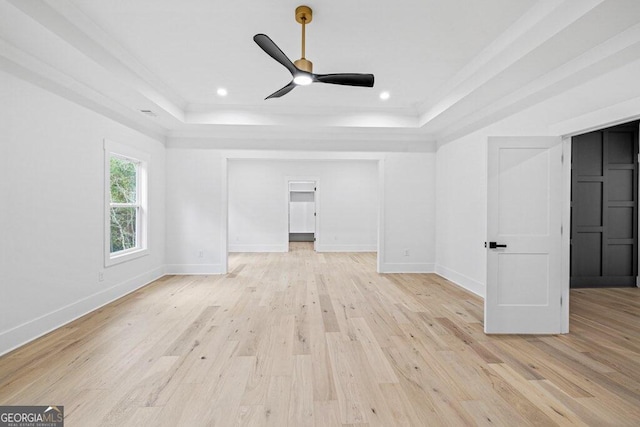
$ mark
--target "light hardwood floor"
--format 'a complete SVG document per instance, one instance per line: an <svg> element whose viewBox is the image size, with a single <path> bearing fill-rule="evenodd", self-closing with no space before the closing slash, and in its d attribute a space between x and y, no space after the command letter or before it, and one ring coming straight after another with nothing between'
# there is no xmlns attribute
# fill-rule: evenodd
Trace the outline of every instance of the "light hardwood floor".
<svg viewBox="0 0 640 427"><path fill-rule="evenodd" d="M66 426L186 426L209 425L337 426L526 425L640 425L640 289L579 290L571 292L571 334L560 336L486 336L482 331L482 300L435 275L376 274L374 254L316 254L305 244L294 244L288 254L233 254L230 259L230 274L223 276L169 276L13 352L0 358L0 404L65 405Z"/></svg>

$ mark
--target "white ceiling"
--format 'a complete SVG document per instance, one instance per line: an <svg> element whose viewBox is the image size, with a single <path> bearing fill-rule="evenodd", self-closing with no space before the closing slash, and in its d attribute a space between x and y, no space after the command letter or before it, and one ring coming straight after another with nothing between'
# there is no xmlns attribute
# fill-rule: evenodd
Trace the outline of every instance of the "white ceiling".
<svg viewBox="0 0 640 427"><path fill-rule="evenodd" d="M389 137L419 141L464 133L501 118L609 70L618 63L640 57L640 0L407 0L396 2L381 0L353 0L338 2L304 2L314 10L313 22L307 26L307 55L317 73L354 72L375 74L375 88L359 88L322 84L300 87L280 99L263 99L290 81L289 72L262 51L251 39L257 33L267 33L293 61L300 56L300 25L294 20L294 10L303 1L137 0L0 0L0 52L2 69L17 74L134 127L160 136L221 136L260 134L268 130L275 135L304 131L317 135L371 135L383 133ZM380 91L390 91L390 100L379 100ZM228 89L228 97L217 96L219 86ZM152 110L156 117L144 116L139 110Z"/></svg>
<svg viewBox="0 0 640 427"><path fill-rule="evenodd" d="M294 10L303 0L267 1L157 0L113 1L93 0L71 0L75 5L189 104L307 107L368 107L377 102L380 90L389 90L393 95L383 108L409 108L433 96L436 90L533 4L533 0L491 0L483 2L462 0L408 0L401 2L355 0L331 3L315 1L305 3L314 10L313 20L307 27L307 56L315 65L316 72L370 72L376 75L375 90L321 85L294 91L285 97L265 102L263 98L291 81L288 71L260 50L251 37L258 33L266 33L293 60L300 57L301 26L294 20ZM226 87L231 94L223 100L216 96L216 87Z"/></svg>

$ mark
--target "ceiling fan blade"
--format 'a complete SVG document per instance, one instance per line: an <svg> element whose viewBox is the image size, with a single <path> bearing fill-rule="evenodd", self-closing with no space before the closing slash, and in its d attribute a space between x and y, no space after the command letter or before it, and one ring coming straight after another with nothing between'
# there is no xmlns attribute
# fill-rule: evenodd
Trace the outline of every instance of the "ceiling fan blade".
<svg viewBox="0 0 640 427"><path fill-rule="evenodd" d="M270 56L281 64L286 68L287 68L292 75L297 71L298 71L296 67L282 51L269 37L264 34L256 34L253 38L256 43Z"/></svg>
<svg viewBox="0 0 640 427"><path fill-rule="evenodd" d="M288 93L295 88L296 85L295 85L293 81L290 82L290 83L277 91L270 95L266 98L265 99L277 98L282 96Z"/></svg>
<svg viewBox="0 0 640 427"><path fill-rule="evenodd" d="M314 75L314 80L318 82L351 86L374 87L374 74L341 73L338 73L336 74L318 74Z"/></svg>

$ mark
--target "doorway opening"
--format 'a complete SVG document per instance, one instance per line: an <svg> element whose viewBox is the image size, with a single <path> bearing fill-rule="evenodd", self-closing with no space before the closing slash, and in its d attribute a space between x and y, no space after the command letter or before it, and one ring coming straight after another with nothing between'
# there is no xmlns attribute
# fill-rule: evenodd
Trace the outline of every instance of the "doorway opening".
<svg viewBox="0 0 640 427"><path fill-rule="evenodd" d="M288 252L300 246L318 252L375 252L377 256L376 272L384 268L384 169L384 160L377 154L366 153L359 155L336 153L326 158L299 152L282 159L279 153L261 153L257 158L255 153L229 152L223 156L221 224L222 228L220 272L225 273L229 271L229 254L251 252ZM289 181L294 182L315 182L316 188L314 199L316 214L315 219L314 242L289 243Z"/></svg>
<svg viewBox="0 0 640 427"><path fill-rule="evenodd" d="M316 207L317 181L288 181L288 239L290 246L292 242L305 242L312 243L315 251L315 244L317 237L317 209Z"/></svg>
<svg viewBox="0 0 640 427"><path fill-rule="evenodd" d="M638 273L638 180L639 122L638 121L574 136L571 140L571 191L570 288L621 287L637 286Z"/></svg>

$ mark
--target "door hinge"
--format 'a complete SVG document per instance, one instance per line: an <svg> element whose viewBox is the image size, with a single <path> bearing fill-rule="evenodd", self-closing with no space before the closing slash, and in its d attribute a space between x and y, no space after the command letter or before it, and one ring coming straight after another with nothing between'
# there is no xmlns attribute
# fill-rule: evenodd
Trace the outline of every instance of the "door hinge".
<svg viewBox="0 0 640 427"><path fill-rule="evenodd" d="M314 217L317 216L317 213L314 212Z"/></svg>
<svg viewBox="0 0 640 427"><path fill-rule="evenodd" d="M561 163L564 163L564 155L562 152L561 157Z"/></svg>
<svg viewBox="0 0 640 427"><path fill-rule="evenodd" d="M561 225L560 230L560 234L563 235L563 225Z"/></svg>
<svg viewBox="0 0 640 427"><path fill-rule="evenodd" d="M561 295L560 300L560 306L564 305L563 304L563 299Z"/></svg>
<svg viewBox="0 0 640 427"><path fill-rule="evenodd" d="M640 162L640 154L639 152L637 156L638 158L637 159L639 164Z"/></svg>

